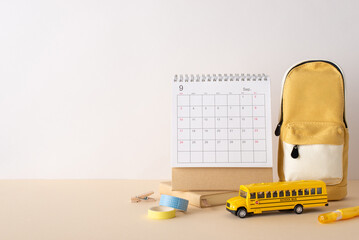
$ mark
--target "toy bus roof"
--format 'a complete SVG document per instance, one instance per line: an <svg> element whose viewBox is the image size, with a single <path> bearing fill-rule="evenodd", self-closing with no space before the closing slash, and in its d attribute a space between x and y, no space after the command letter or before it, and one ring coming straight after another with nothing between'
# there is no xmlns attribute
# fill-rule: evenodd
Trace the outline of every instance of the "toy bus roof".
<svg viewBox="0 0 359 240"><path fill-rule="evenodd" d="M247 190L250 192L261 191L278 190L296 188L308 188L320 185L321 186L325 185L324 181L318 180L302 180L300 181L279 182L267 183L260 183L245 185L241 185L241 189L245 190Z"/></svg>

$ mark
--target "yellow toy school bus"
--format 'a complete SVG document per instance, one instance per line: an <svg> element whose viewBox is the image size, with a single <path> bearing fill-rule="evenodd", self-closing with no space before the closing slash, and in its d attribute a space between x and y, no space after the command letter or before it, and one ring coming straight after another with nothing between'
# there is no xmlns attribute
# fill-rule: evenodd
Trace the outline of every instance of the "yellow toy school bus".
<svg viewBox="0 0 359 240"><path fill-rule="evenodd" d="M227 200L226 209L230 212L243 219L248 213L260 214L264 211L285 210L293 209L295 213L299 214L302 213L304 208L323 206L328 206L327 192L325 182L318 180L303 180L301 181L267 183L262 183L245 185L241 185L240 188L239 196Z"/></svg>

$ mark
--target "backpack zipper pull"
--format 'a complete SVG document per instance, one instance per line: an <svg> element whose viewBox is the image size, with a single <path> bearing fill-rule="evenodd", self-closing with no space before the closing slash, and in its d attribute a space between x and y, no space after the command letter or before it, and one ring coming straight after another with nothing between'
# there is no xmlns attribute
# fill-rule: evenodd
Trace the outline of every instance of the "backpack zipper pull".
<svg viewBox="0 0 359 240"><path fill-rule="evenodd" d="M291 157L295 159L299 157L298 145L294 145L291 153Z"/></svg>
<svg viewBox="0 0 359 240"><path fill-rule="evenodd" d="M276 129L275 130L275 135L278 136L280 135L281 128L282 122L281 120L277 125Z"/></svg>

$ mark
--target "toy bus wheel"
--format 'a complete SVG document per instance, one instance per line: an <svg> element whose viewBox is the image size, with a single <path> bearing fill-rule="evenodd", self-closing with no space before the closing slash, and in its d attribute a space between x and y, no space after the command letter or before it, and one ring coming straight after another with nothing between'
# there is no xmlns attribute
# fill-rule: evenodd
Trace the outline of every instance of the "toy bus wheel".
<svg viewBox="0 0 359 240"><path fill-rule="evenodd" d="M296 214L301 214L303 211L303 206L299 204L295 206L294 211Z"/></svg>
<svg viewBox="0 0 359 240"><path fill-rule="evenodd" d="M245 218L247 214L247 212L246 208L242 208L244 207L240 208L239 208L237 212L237 216L241 218Z"/></svg>

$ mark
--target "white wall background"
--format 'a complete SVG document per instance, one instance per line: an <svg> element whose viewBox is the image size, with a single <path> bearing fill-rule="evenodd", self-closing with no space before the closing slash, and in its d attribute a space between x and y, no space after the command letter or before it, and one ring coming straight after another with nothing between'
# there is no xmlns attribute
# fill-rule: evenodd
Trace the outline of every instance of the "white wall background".
<svg viewBox="0 0 359 240"><path fill-rule="evenodd" d="M0 178L148 178L161 179L170 178L170 159L171 79L177 73L268 73L272 80L272 124L274 129L278 117L281 78L288 67L301 60L314 58L335 60L343 69L346 77L347 91L347 116L350 132L349 178L359 179L359 124L358 119L359 79L359 2L342 0L292 1L281 0L241 1L230 0L226 1L167 1L70 0L42 1L8 1L0 1ZM277 138L273 137L274 163L276 158Z"/></svg>

